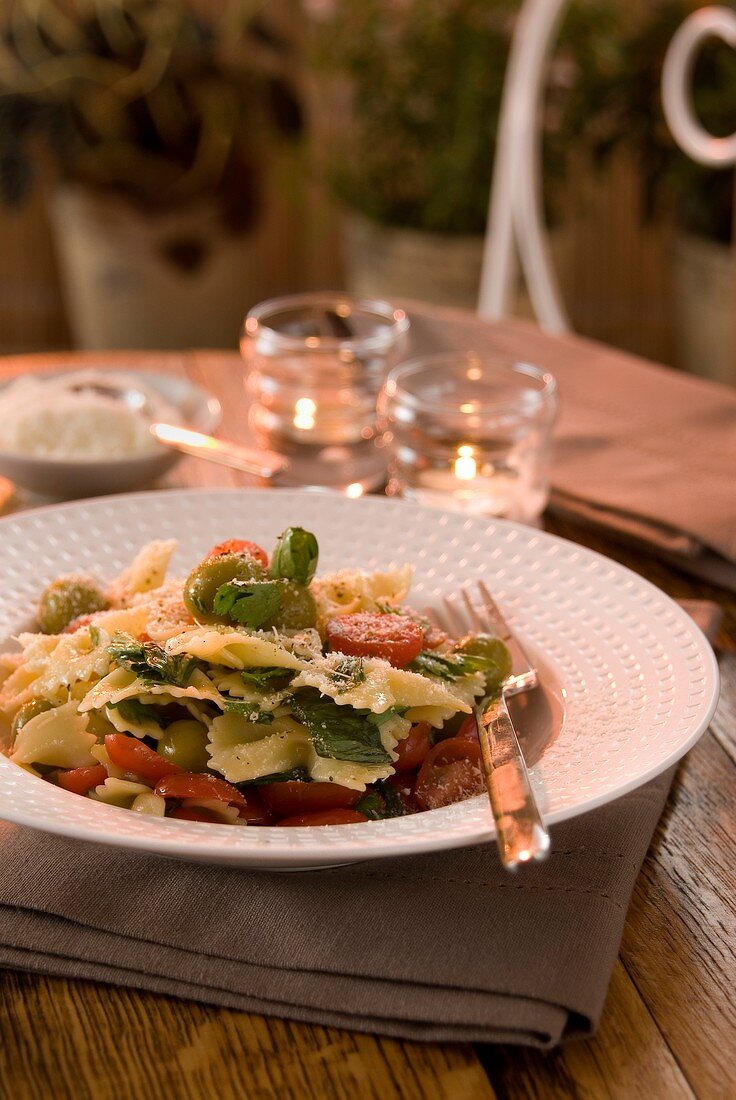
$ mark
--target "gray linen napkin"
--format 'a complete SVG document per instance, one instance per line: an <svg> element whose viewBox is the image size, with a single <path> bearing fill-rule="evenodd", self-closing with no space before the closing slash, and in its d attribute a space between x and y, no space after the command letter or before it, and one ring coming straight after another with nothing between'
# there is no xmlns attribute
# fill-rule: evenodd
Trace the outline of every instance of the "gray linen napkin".
<svg viewBox="0 0 736 1100"><path fill-rule="evenodd" d="M493 845L427 856L362 864L323 872L284 874L242 871L185 863L56 837L23 827L0 824L0 966L108 982L265 1014L413 1039L502 1042L548 1047L570 1037L590 1035L598 1022L621 937L630 894L670 786L671 772L610 805L553 828L553 850L546 864L523 868L513 877L501 869Z"/></svg>
<svg viewBox="0 0 736 1100"><path fill-rule="evenodd" d="M552 507L587 523L594 523L651 548L680 567L724 586L736 589L736 494L732 477L736 464L736 390L668 369L576 336L567 335L552 341L534 325L516 321L495 327L462 313L405 303L412 321L412 354L464 349L513 356L550 370L559 381L561 405L552 470Z"/></svg>

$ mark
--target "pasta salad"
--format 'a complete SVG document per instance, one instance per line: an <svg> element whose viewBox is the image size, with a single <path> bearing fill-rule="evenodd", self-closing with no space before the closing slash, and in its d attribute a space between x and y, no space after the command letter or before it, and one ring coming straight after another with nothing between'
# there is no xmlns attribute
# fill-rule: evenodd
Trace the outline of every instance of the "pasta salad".
<svg viewBox="0 0 736 1100"><path fill-rule="evenodd" d="M317 577L318 547L314 534L295 526L282 532L271 555L252 541L233 539L215 546L185 579L165 579L175 541L154 541L143 548L128 568L107 586L80 575L64 575L47 586L39 600L37 630L19 635L19 651L0 655L0 713L9 725L8 756L18 765L74 794L151 816L243 826L344 824L404 815L457 802L483 789L472 701L500 687L510 670L510 658L502 640L483 634L452 640L406 604L412 577L409 565L371 573L350 568Z"/></svg>

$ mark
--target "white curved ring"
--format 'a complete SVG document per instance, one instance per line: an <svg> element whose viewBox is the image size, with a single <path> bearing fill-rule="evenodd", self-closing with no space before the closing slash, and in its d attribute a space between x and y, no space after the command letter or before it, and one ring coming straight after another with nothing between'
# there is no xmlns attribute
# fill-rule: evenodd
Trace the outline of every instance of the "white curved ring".
<svg viewBox="0 0 736 1100"><path fill-rule="evenodd" d="M705 38L718 37L736 50L736 13L724 7L710 7L699 10L687 18L674 36L666 54L662 77L662 96L664 113L671 132L685 153L701 164L713 167L727 167L736 163L736 133L728 137L716 137L703 128L696 116L690 100L690 77L697 52Z"/></svg>

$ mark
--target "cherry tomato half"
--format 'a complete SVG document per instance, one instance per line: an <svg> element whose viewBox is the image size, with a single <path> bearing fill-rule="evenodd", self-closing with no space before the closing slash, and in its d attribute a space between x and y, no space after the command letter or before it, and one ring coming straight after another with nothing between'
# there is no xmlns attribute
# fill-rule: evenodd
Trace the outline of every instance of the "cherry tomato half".
<svg viewBox="0 0 736 1100"><path fill-rule="evenodd" d="M343 809L336 808L319 812L305 813L285 818L277 823L279 827L319 826L359 823L369 820L366 816L352 809L343 808Z"/></svg>
<svg viewBox="0 0 736 1100"><path fill-rule="evenodd" d="M478 730L475 716L471 714L465 718L455 735L456 739L478 743Z"/></svg>
<svg viewBox="0 0 736 1100"><path fill-rule="evenodd" d="M172 774L160 779L154 791L163 798L216 800L235 806L239 812L239 816L243 818L250 824L269 824L270 817L256 792L244 794L231 784L224 780L212 775L189 773L177 769L178 774Z"/></svg>
<svg viewBox="0 0 736 1100"><path fill-rule="evenodd" d="M396 667L404 667L417 657L423 647L423 632L419 625L408 617L386 613L361 612L330 619L327 624L327 637L330 648L350 656L382 658Z"/></svg>
<svg viewBox="0 0 736 1100"><path fill-rule="evenodd" d="M78 794L83 795L98 785L104 783L108 775L106 768L102 764L71 769L58 772L56 777L59 785L66 790Z"/></svg>
<svg viewBox="0 0 736 1100"><path fill-rule="evenodd" d="M395 772L400 773L419 768L431 748L430 735L430 727L428 723L420 723L413 726L406 737L397 744L395 748L398 758L393 765Z"/></svg>
<svg viewBox="0 0 736 1100"><path fill-rule="evenodd" d="M286 816L316 811L352 808L364 793L334 783L319 782L287 781L261 785L258 789L264 801L271 811L280 816Z"/></svg>
<svg viewBox="0 0 736 1100"><path fill-rule="evenodd" d="M269 563L267 554L259 545L251 541L238 539L229 539L218 544L211 549L203 560L207 560L229 554L246 554L252 557L256 560L266 569Z"/></svg>
<svg viewBox="0 0 736 1100"><path fill-rule="evenodd" d="M483 791L484 785L481 764L481 752L479 743L456 737L439 743L428 753L419 771L414 790L415 799L423 809L433 809L461 801Z"/></svg>
<svg viewBox="0 0 736 1100"><path fill-rule="evenodd" d="M117 767L128 773L132 773L145 782L156 784L165 777L183 771L180 767L167 761L163 757L133 736L119 733L105 736L105 747L111 762Z"/></svg>

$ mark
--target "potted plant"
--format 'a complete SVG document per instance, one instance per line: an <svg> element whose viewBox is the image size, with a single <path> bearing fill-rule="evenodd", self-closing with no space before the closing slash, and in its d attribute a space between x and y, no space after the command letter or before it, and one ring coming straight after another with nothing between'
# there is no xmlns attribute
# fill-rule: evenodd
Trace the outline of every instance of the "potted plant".
<svg viewBox="0 0 736 1100"><path fill-rule="evenodd" d="M259 6L246 0L224 0L207 14L179 0L123 0L98 4L83 0L44 0L31 4L18 1L4 15L0 48L0 193L7 203L21 203L38 177L41 162L53 165L58 183L53 192L52 218L74 336L81 347L182 346L234 342L245 311L261 294L262 259L256 235L270 163L267 149L271 137L295 139L302 125L297 96L288 73L293 48L257 14Z"/></svg>
<svg viewBox="0 0 736 1100"><path fill-rule="evenodd" d="M690 0L659 0L642 21L633 24L622 39L616 75L606 90L605 121L599 130L598 151L604 155L616 145L628 146L635 154L643 177L643 215L665 211L675 224L672 273L674 303L673 316L679 365L693 373L736 384L736 242L734 238L734 171L707 168L695 163L677 146L666 125L661 105L661 76L665 53L678 27L697 5ZM716 40L702 49L692 76L693 106L703 125L716 136L732 133L736 119L736 52Z"/></svg>
<svg viewBox="0 0 736 1100"><path fill-rule="evenodd" d="M496 136L506 62L519 2L502 0L312 0L314 56L322 79L319 86L320 107L330 120L326 128L327 170L333 191L345 208L345 261L349 289L364 295L404 296L474 308L476 304ZM594 93L597 70L607 64L606 37L612 25L612 6L605 0L575 4L567 19L551 74L550 94L542 122L545 140L545 199L553 209L555 185L562 176L568 144L576 133L582 106Z"/></svg>

